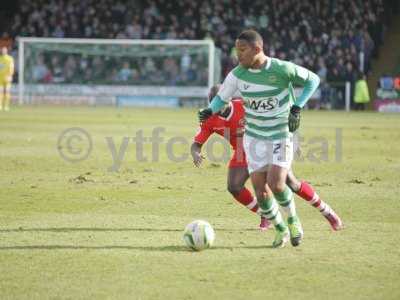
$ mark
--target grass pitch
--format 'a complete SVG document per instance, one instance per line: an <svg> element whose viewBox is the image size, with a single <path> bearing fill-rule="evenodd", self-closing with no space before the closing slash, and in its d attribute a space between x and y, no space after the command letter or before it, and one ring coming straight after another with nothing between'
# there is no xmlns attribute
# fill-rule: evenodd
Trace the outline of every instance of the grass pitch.
<svg viewBox="0 0 400 300"><path fill-rule="evenodd" d="M157 110L101 108L63 108L23 107L0 115L0 299L289 299L400 299L399 203L400 183L400 116L374 113L304 112L301 127L304 139L303 158L297 161L294 168L298 177L310 181L321 195L341 216L347 228L341 232L332 232L324 219L301 199L295 198L305 231L304 243L298 248L270 249L274 232L260 233L257 229L259 219L234 201L226 191L226 163L205 161L202 168L196 169L189 158L179 163L168 160L167 144L174 136L173 155L180 156L188 153L188 145L184 145L184 137L189 144L197 126L195 110ZM187 250L183 245L182 232L186 224L195 219L204 219L212 224L216 232L216 243L212 249L198 253ZM142 154L131 139L126 141L126 151L117 172L109 172L113 165L112 144L117 152L125 138L135 137L141 129L144 137L150 137L153 129L161 126L166 130L161 134L164 139L157 153L150 143L146 143ZM69 144L58 144L61 132L70 127L81 127L92 138L92 149L87 159L77 162L66 161L59 154L81 155L88 148L83 137L74 137ZM223 153L217 146L216 153Z"/></svg>

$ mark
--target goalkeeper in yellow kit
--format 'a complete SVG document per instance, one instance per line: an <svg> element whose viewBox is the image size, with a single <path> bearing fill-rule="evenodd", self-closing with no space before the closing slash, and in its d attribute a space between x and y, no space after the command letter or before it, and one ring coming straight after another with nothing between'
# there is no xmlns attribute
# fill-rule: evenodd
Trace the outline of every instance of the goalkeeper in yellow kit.
<svg viewBox="0 0 400 300"><path fill-rule="evenodd" d="M0 62L0 110L9 111L10 99L10 94L12 79L14 72L14 61L12 57L8 53L7 47L1 47Z"/></svg>

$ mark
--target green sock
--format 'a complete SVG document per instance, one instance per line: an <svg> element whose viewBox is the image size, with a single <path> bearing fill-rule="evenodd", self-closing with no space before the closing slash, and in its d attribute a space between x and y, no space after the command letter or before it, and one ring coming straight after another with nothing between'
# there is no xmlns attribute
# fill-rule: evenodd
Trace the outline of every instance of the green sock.
<svg viewBox="0 0 400 300"><path fill-rule="evenodd" d="M293 221L295 217L297 218L295 203L293 195L293 193L290 188L286 185L284 191L278 193L274 193L274 195L277 201L289 218Z"/></svg>
<svg viewBox="0 0 400 300"><path fill-rule="evenodd" d="M283 231L286 230L286 225L284 221L283 220L276 201L273 196L270 198L266 197L259 203L259 207L262 215L274 224L275 228L279 231Z"/></svg>

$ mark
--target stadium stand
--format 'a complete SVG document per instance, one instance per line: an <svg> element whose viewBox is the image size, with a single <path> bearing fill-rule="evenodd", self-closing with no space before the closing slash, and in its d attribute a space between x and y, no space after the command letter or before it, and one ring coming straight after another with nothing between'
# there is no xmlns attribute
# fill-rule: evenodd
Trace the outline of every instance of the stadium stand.
<svg viewBox="0 0 400 300"><path fill-rule="evenodd" d="M379 48L383 41L386 23L390 21L388 15L395 1L370 0L324 0L320 1L270 0L267 6L263 0L243 0L229 1L223 0L194 2L190 0L176 1L157 0L137 1L90 0L43 0L39 1L19 0L19 5L8 25L4 27L3 37L15 38L19 36L89 38L163 39L213 39L222 52L222 73L224 77L237 63L233 46L235 37L244 28L255 28L261 32L265 41L266 52L275 57L290 60L313 70L322 78L322 94L329 98L330 91L323 91L326 82L332 83L348 81L355 82L359 71L366 73L371 69L371 58L379 56ZM56 58L38 57L35 77L38 82L71 82L79 77L74 77L78 66L84 63L103 68L109 68L105 63L92 61L82 62L70 57L64 61L60 61ZM124 61L119 63L109 80L113 82L128 82L138 76L144 76L147 66L152 68L153 62L144 62L139 67L131 66L129 62ZM90 75L86 80L96 83L95 75ZM175 69L179 62L173 61L168 63ZM175 84L180 80L172 80L171 85Z"/></svg>

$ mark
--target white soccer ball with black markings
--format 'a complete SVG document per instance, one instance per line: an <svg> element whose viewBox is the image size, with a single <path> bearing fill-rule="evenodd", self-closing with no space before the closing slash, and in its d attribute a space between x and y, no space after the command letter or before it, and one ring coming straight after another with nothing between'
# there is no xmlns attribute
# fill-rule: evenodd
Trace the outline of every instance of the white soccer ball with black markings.
<svg viewBox="0 0 400 300"><path fill-rule="evenodd" d="M215 233L212 227L208 222L201 220L195 220L187 225L184 231L183 238L187 246L193 250L200 251L209 248L213 245L215 237Z"/></svg>

